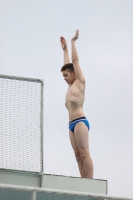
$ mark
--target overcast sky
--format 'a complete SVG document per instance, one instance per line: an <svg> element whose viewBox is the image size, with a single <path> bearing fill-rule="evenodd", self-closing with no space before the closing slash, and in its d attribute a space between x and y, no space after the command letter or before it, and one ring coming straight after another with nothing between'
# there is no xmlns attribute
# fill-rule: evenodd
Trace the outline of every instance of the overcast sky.
<svg viewBox="0 0 133 200"><path fill-rule="evenodd" d="M67 40L70 54L71 56L71 39L74 35L77 28L80 30L80 36L76 43L82 70L86 78L87 85L86 88L86 95L84 107L84 111L90 123L91 128L89 135L89 140L91 153L94 164L94 178L108 180L108 195L133 197L133 98L133 0L86 0L82 1L78 0L24 0L20 1L16 0L0 0L0 74L44 79L44 173L79 177L79 172L72 148L69 141L68 130L68 114L65 106L65 94L68 87L63 79L60 69L63 64L63 53L60 44L60 36L64 36Z"/></svg>

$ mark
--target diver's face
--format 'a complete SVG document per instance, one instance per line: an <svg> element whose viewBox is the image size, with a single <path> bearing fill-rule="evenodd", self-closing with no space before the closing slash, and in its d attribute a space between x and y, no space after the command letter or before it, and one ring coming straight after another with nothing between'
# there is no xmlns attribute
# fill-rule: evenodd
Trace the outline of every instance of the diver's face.
<svg viewBox="0 0 133 200"><path fill-rule="evenodd" d="M73 84L74 81L76 80L75 71L71 72L67 71L69 70L66 70L62 71L63 76L65 81L70 85Z"/></svg>

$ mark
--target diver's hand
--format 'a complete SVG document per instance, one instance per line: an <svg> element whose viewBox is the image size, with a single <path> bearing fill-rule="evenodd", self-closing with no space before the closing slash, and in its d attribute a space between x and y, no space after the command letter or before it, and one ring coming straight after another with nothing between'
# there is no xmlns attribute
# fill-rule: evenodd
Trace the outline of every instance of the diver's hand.
<svg viewBox="0 0 133 200"><path fill-rule="evenodd" d="M60 37L60 39L61 45L63 50L67 50L67 43L64 37Z"/></svg>
<svg viewBox="0 0 133 200"><path fill-rule="evenodd" d="M78 39L79 35L79 30L77 28L75 36L70 40L72 41L76 41Z"/></svg>

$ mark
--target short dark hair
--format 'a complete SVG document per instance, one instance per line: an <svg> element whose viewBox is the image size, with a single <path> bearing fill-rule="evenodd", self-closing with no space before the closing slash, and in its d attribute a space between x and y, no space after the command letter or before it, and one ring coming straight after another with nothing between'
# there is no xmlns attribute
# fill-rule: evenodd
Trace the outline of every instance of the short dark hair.
<svg viewBox="0 0 133 200"><path fill-rule="evenodd" d="M73 63L70 63L63 65L61 69L61 72L67 70L71 73L72 71L73 73L74 69Z"/></svg>

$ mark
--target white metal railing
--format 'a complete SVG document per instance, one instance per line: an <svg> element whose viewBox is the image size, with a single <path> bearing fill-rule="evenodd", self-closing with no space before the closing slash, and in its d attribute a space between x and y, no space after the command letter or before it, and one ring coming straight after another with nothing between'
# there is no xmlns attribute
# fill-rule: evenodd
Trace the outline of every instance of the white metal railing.
<svg viewBox="0 0 133 200"><path fill-rule="evenodd" d="M21 77L17 77L4 75L0 75L0 139L0 168L2 169L17 170L31 172L43 172L43 81L38 79L27 78Z"/></svg>
<svg viewBox="0 0 133 200"><path fill-rule="evenodd" d="M110 196L106 195L96 194L81 192L75 192L64 190L58 190L43 188L27 187L23 186L11 185L0 184L0 196L2 190L6 189L6 195L8 192L8 190L26 192L31 192L31 199L29 200L38 200L37 197L37 193L43 193L44 197L47 194L51 194L51 196L50 200L53 200L53 194L56 194L58 200L69 199L71 196L71 199L79 199L79 198L83 200L87 198L93 200L93 199L96 200L133 200L133 199L129 198L125 198ZM15 198L13 196L13 198L12 200ZM61 199L60 197L61 194ZM68 195L68 199L67 197Z"/></svg>

